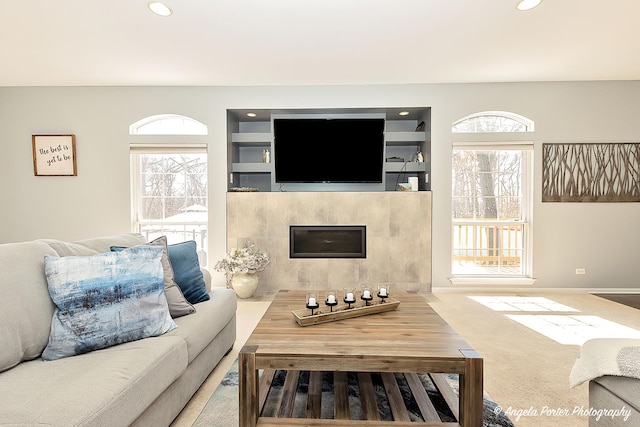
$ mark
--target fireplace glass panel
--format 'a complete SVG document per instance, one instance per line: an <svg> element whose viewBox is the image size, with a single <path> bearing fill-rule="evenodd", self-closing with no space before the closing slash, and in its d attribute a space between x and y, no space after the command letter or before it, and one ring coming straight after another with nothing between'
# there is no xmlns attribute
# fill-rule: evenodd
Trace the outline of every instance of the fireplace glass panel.
<svg viewBox="0 0 640 427"><path fill-rule="evenodd" d="M366 258L366 226L290 226L290 258Z"/></svg>

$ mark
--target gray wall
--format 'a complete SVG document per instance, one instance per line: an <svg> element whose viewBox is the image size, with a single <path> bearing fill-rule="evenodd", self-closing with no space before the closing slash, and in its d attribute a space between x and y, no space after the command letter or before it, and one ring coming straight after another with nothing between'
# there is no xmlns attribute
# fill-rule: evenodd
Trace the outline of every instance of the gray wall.
<svg viewBox="0 0 640 427"><path fill-rule="evenodd" d="M640 81L629 82L595 82L364 86L216 87L64 87L0 88L0 178L1 182L0 243L42 238L74 239L130 231L129 144L137 139L128 135L128 126L143 117L164 113L184 114L203 122L209 127L210 200L210 265L222 256L225 250L226 140L226 108L289 108L432 107L433 287L449 286L451 145L450 127L452 122L474 112L490 110L510 111L530 118L536 122L533 238L535 287L560 288L639 288L640 203L541 203L541 144L547 142L639 141L640 137ZM72 133L77 136L78 177L33 177L31 135L39 133ZM575 276L576 267L586 268L587 275ZM216 274L216 282L225 282L221 274Z"/></svg>

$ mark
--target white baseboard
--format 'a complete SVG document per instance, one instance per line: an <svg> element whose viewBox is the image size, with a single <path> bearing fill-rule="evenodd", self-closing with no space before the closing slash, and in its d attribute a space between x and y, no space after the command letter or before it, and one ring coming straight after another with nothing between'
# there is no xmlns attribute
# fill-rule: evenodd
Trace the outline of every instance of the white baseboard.
<svg viewBox="0 0 640 427"><path fill-rule="evenodd" d="M595 294L599 293L608 294L640 294L640 288L548 288L508 285L487 285L483 286L479 285L467 286L433 286L431 293L459 292L506 293L586 293Z"/></svg>
<svg viewBox="0 0 640 427"><path fill-rule="evenodd" d="M507 278L503 277L451 277L449 280L453 286L468 286L470 287L483 286L481 287L490 286L500 287L505 286L526 286L528 287L536 283L537 279L526 277L511 277Z"/></svg>

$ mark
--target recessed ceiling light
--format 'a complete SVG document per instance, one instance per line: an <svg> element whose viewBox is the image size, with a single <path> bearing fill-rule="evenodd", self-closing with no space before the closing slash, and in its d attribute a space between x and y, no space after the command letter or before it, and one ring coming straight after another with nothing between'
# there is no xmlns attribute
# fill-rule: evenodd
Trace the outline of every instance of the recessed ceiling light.
<svg viewBox="0 0 640 427"><path fill-rule="evenodd" d="M410 112L408 111L403 111L399 112L399 115L402 116L406 116L410 114Z"/></svg>
<svg viewBox="0 0 640 427"><path fill-rule="evenodd" d="M257 116L257 114L253 112L249 112L245 114L247 115L245 116L253 118Z"/></svg>
<svg viewBox="0 0 640 427"><path fill-rule="evenodd" d="M534 8L539 5L542 1L543 0L522 0L517 4L516 8L521 11L526 11Z"/></svg>
<svg viewBox="0 0 640 427"><path fill-rule="evenodd" d="M160 16L165 16L163 17L169 16L172 14L172 10L168 6L161 2L153 1L155 2L149 2L148 4L148 8L154 13Z"/></svg>

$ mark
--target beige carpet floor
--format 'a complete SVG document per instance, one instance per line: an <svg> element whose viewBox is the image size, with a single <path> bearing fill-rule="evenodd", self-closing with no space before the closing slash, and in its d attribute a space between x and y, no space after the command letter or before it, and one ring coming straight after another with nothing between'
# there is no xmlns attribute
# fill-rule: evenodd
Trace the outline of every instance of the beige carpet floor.
<svg viewBox="0 0 640 427"><path fill-rule="evenodd" d="M435 310L484 357L484 388L492 397L510 416L516 426L529 427L562 426L567 427L587 427L589 418L573 411L583 408L588 411L588 385L584 384L573 389L569 388L569 374L578 352L579 346L575 344L562 344L507 317L508 314L544 315L548 314L594 316L640 331L640 312L636 309L585 293L528 293L439 291L425 296ZM226 356L174 422L171 427L191 427L200 412L237 356L240 349L268 306L271 296L264 295L248 300L240 300L238 306L237 339L233 351ZM542 297L579 311L572 313L563 312L508 311L492 309L474 300L469 296L501 296Z"/></svg>

